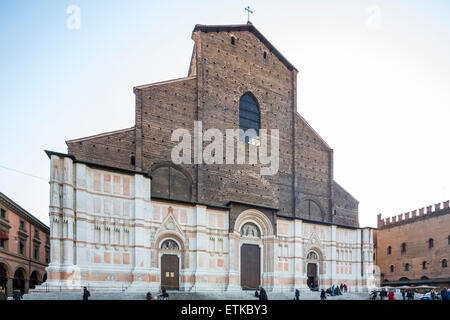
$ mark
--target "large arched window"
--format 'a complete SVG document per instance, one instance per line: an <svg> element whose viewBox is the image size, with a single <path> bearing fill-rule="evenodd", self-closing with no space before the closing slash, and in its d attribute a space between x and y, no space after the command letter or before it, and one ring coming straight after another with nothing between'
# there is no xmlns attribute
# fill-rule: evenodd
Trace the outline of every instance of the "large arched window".
<svg viewBox="0 0 450 320"><path fill-rule="evenodd" d="M392 247L390 246L389 245L387 249L387 253L389 256L392 252Z"/></svg>
<svg viewBox="0 0 450 320"><path fill-rule="evenodd" d="M406 251L406 243L402 243L401 246L401 253L405 253Z"/></svg>
<svg viewBox="0 0 450 320"><path fill-rule="evenodd" d="M192 191L192 181L188 175L180 170L172 166L167 166L163 165L156 168L151 172L152 178L151 192L152 196L164 198L171 199L186 201L191 201Z"/></svg>
<svg viewBox="0 0 450 320"><path fill-rule="evenodd" d="M260 112L258 104L254 96L250 93L246 93L240 98L239 105L239 128L243 130L244 132L250 129L256 130L252 134L250 131L248 135L240 135L240 141L244 141L247 143L255 141L259 135L260 125Z"/></svg>
<svg viewBox="0 0 450 320"><path fill-rule="evenodd" d="M433 248L434 246L434 241L431 237L428 241L428 244L429 248Z"/></svg>
<svg viewBox="0 0 450 320"><path fill-rule="evenodd" d="M299 208L300 214L302 218L318 221L324 221L324 216L322 211L320 207L315 201L308 199L301 201Z"/></svg>

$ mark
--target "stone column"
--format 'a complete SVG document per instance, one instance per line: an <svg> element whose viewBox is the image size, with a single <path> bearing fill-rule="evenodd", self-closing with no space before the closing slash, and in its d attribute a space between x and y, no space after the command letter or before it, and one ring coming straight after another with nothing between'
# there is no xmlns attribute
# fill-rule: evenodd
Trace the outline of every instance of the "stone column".
<svg viewBox="0 0 450 320"><path fill-rule="evenodd" d="M204 278L208 273L208 249L209 239L207 234L208 230L207 225L207 215L206 206L201 205L197 205L195 209L196 225L195 248L191 248L195 251L194 255L195 267L194 279L195 283L192 290L195 291L209 288L207 283Z"/></svg>
<svg viewBox="0 0 450 320"><path fill-rule="evenodd" d="M227 291L237 291L241 289L239 281L240 277L240 272L237 267L239 265L239 261L236 259L239 259L239 237L233 233L229 233L228 246L229 257L228 262L228 286Z"/></svg>
<svg viewBox="0 0 450 320"><path fill-rule="evenodd" d="M63 219L62 223L63 227L63 264L66 266L73 266L73 225L75 212L74 209L74 190L73 167L73 160L69 157L64 158L63 191L62 205Z"/></svg>
<svg viewBox="0 0 450 320"><path fill-rule="evenodd" d="M133 282L127 290L148 290L150 286L154 291L159 287L159 283L149 283L152 274L151 263L151 250L149 249L151 245L151 239L150 228L153 217L151 201L151 179L141 174L135 174L134 179L134 211L132 215L132 223L135 222L135 227L130 230L130 245L132 246L131 255L131 274Z"/></svg>
<svg viewBox="0 0 450 320"><path fill-rule="evenodd" d="M7 296L12 296L13 292L13 278L8 278L7 281L7 293L6 291Z"/></svg>
<svg viewBox="0 0 450 320"><path fill-rule="evenodd" d="M58 267L61 263L61 255L62 251L61 244L61 231L62 225L59 216L61 213L61 201L60 178L62 174L62 171L60 167L60 158L52 154L50 162L50 199L49 210L50 232L50 238L51 236L50 245L51 245L50 262L49 267Z"/></svg>
<svg viewBox="0 0 450 320"><path fill-rule="evenodd" d="M29 279L25 279L24 282L24 294L27 294L29 290L29 285L30 281Z"/></svg>
<svg viewBox="0 0 450 320"><path fill-rule="evenodd" d="M362 275L361 277L363 259L362 252L363 248L362 235L362 231L358 229L357 234L357 242L358 248L356 254L356 262L357 260L356 268L355 273L356 271L356 283L357 281L356 288L358 292L361 285L361 283Z"/></svg>
<svg viewBox="0 0 450 320"><path fill-rule="evenodd" d="M331 230L331 258L330 256L331 264L331 269L329 273L330 279L330 285L332 285L336 279L337 277L336 269L337 265L337 229L336 225L332 225Z"/></svg>
<svg viewBox="0 0 450 320"><path fill-rule="evenodd" d="M295 219L294 222L294 280L294 288L306 288L306 285L304 285L304 280L306 279L304 274L305 270L303 268L303 259L306 257L303 257L303 244L301 238L303 234L303 221Z"/></svg>

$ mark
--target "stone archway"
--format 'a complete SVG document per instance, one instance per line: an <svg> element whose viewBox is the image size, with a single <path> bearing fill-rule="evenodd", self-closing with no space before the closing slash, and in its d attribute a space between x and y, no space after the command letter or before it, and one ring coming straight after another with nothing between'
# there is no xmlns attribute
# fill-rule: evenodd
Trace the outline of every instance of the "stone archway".
<svg viewBox="0 0 450 320"><path fill-rule="evenodd" d="M274 230L271 222L265 214L253 209L249 209L240 213L235 222L233 235L236 246L232 249L234 253L234 258L237 259L235 266L239 276L239 282L241 289L248 290L253 289L259 285L269 287L273 287L273 278L274 262L273 253Z"/></svg>
<svg viewBox="0 0 450 320"><path fill-rule="evenodd" d="M30 280L29 287L30 289L34 289L35 287L41 283L41 279L40 275L38 271L34 270L31 274L30 276Z"/></svg>
<svg viewBox="0 0 450 320"><path fill-rule="evenodd" d="M26 283L27 279L25 270L21 267L17 268L14 274L13 281L13 291L15 290L19 290L22 294L26 293L27 289Z"/></svg>
<svg viewBox="0 0 450 320"><path fill-rule="evenodd" d="M319 285L319 256L316 251L312 250L310 251L309 251L306 257L306 261L307 279L307 284L309 288L317 288Z"/></svg>
<svg viewBox="0 0 450 320"><path fill-rule="evenodd" d="M8 292L8 285L8 281L10 277L10 271L9 266L3 263L0 263L0 288L2 288L6 289L5 292Z"/></svg>
<svg viewBox="0 0 450 320"><path fill-rule="evenodd" d="M181 269L185 267L184 258L184 246L182 240L177 235L165 233L159 237L157 241L158 263L160 271L160 284L161 288L165 288L167 290L180 290L181 274Z"/></svg>

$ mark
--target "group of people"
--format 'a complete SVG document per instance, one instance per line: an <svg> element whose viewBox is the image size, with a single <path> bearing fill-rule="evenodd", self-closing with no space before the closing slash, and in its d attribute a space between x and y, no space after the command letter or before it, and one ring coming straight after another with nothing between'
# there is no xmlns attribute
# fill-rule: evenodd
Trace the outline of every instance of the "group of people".
<svg viewBox="0 0 450 320"><path fill-rule="evenodd" d="M160 294L157 297L158 300L168 300L169 296L165 287L162 287L161 290ZM153 298L152 294L149 290L146 295L146 299L148 300L152 300Z"/></svg>
<svg viewBox="0 0 450 320"><path fill-rule="evenodd" d="M444 300L449 300L450 298L450 297L446 288L443 288L441 292L440 292L436 289L432 289L430 292L430 296L431 300L438 300L439 298L438 299L439 293L443 301ZM396 300L395 295L394 289L387 290L383 287L379 293L379 299L382 300ZM415 294L415 290L413 289L403 289L401 290L402 300L414 300ZM378 298L378 293L375 289L371 294L371 299L373 300L377 300Z"/></svg>
<svg viewBox="0 0 450 320"><path fill-rule="evenodd" d="M335 296L342 295L345 291L345 294L348 290L347 284L340 283L342 284L338 285L333 285L325 290L323 288L321 291L321 300L322 300L326 299L326 295Z"/></svg>
<svg viewBox="0 0 450 320"><path fill-rule="evenodd" d="M383 287L379 293L379 299L382 300L395 300L395 294L393 290L392 289L388 291L384 288ZM402 294L403 300L414 300L414 290L401 290ZM378 294L377 290L375 290L371 292L371 299L373 300L377 300L378 298Z"/></svg>
<svg viewBox="0 0 450 320"><path fill-rule="evenodd" d="M441 292L440 291L441 299L444 300L450 300L450 297L447 288L443 288ZM430 294L431 296L431 300L437 300L438 298L439 293L437 289L433 289Z"/></svg>
<svg viewBox="0 0 450 320"><path fill-rule="evenodd" d="M348 290L347 285L348 284L341 283L340 285L336 285L336 287L334 284L325 291L325 293L331 296L339 296L341 295Z"/></svg>
<svg viewBox="0 0 450 320"><path fill-rule="evenodd" d="M4 301L8 300L6 290L6 288L0 287L0 301ZM13 291L13 300L20 300L24 297L23 296L20 290L17 289Z"/></svg>

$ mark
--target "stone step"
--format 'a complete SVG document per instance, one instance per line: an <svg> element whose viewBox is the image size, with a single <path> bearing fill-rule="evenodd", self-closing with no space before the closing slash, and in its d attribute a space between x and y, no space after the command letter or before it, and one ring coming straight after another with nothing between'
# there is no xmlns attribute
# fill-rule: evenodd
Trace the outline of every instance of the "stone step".
<svg viewBox="0 0 450 320"><path fill-rule="evenodd" d="M170 300L257 300L253 291L223 292L192 292L168 291ZM91 290L89 300L146 300L146 292L108 292ZM82 300L82 290L76 292L36 292L24 295L24 300ZM327 297L328 300L364 300L368 298L368 293L346 293L340 296ZM293 300L294 296L294 292L267 292L269 300ZM300 297L301 300L320 300L320 293L307 290L301 290ZM152 292L155 300L158 292Z"/></svg>

